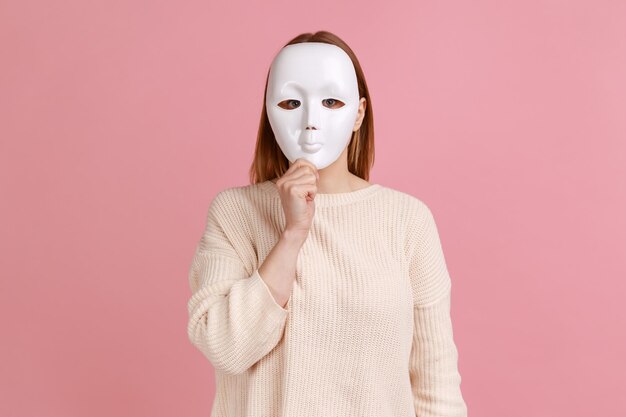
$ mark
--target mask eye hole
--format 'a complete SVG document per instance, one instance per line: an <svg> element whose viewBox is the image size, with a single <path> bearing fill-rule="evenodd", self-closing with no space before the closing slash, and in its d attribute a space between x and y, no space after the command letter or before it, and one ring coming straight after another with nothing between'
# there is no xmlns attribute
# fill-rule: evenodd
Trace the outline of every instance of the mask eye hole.
<svg viewBox="0 0 626 417"><path fill-rule="evenodd" d="M300 107L301 103L299 100L291 99L287 99L289 100L284 100L279 103L278 102L278 106L284 109L291 110ZM323 105L328 108L335 109L343 107L346 104L337 99L329 98L322 100Z"/></svg>
<svg viewBox="0 0 626 417"><path fill-rule="evenodd" d="M336 99L330 98L323 100L324 105L332 109L340 108L344 106L346 104L341 101Z"/></svg>
<svg viewBox="0 0 626 417"><path fill-rule="evenodd" d="M279 103L278 104L279 107L289 110L294 109L300 106L300 101L298 100L293 99L289 99L283 101Z"/></svg>

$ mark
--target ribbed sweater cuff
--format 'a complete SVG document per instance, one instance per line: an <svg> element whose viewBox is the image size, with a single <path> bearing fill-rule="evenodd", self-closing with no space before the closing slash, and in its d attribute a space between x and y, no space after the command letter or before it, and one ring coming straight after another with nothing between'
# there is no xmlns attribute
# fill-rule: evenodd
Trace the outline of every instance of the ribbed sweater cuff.
<svg viewBox="0 0 626 417"><path fill-rule="evenodd" d="M268 311L271 316L276 316L277 320L282 321L289 311L289 309L283 307L276 301L267 284L261 276L258 269L255 269L249 280L249 284L254 291L259 294L265 311ZM262 290L256 287L262 287Z"/></svg>

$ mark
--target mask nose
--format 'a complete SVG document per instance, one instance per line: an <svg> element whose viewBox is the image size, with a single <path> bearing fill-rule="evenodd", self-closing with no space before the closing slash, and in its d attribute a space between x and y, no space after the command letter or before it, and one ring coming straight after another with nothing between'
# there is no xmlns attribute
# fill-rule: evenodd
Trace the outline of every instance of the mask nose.
<svg viewBox="0 0 626 417"><path fill-rule="evenodd" d="M317 130L321 127L319 125L320 117L320 109L314 100L309 100L306 107L305 116L306 130Z"/></svg>

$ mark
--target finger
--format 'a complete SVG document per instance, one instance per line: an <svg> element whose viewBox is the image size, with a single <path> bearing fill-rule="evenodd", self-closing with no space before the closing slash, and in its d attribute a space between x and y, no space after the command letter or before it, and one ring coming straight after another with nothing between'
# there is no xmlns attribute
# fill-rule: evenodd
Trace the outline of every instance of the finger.
<svg viewBox="0 0 626 417"><path fill-rule="evenodd" d="M298 158L277 181L276 184L280 185L284 183L297 172L304 170L313 173L319 182L319 174L315 166L305 159L303 158Z"/></svg>
<svg viewBox="0 0 626 417"><path fill-rule="evenodd" d="M317 187L316 185L308 184L297 184L293 186L293 188L294 192L299 196L305 198L310 197L310 200L314 200L317 191Z"/></svg>
<svg viewBox="0 0 626 417"><path fill-rule="evenodd" d="M303 165L298 168L292 175L298 175L303 172L306 173L310 174L314 177L318 178L319 180L319 175L317 171L309 166L307 165Z"/></svg>
<svg viewBox="0 0 626 417"><path fill-rule="evenodd" d="M304 158L298 158L294 163L302 164L306 166L311 168L313 172L317 172L318 171L316 166L311 162Z"/></svg>
<svg viewBox="0 0 626 417"><path fill-rule="evenodd" d="M283 175L282 180L283 183L288 180L290 180L296 178L301 178L303 174L308 175L306 174L310 175L317 180L319 180L319 175L314 172L308 165L301 165L292 172L288 174Z"/></svg>
<svg viewBox="0 0 626 417"><path fill-rule="evenodd" d="M289 176L283 178L283 184L289 187L300 184L305 184L316 185L318 180L315 175L308 170L304 169L300 169Z"/></svg>
<svg viewBox="0 0 626 417"><path fill-rule="evenodd" d="M319 181L319 173L317 168L314 164L307 160L303 158L300 158L295 162L302 161L300 162L304 165L300 165L303 166L310 169L310 170L318 179Z"/></svg>

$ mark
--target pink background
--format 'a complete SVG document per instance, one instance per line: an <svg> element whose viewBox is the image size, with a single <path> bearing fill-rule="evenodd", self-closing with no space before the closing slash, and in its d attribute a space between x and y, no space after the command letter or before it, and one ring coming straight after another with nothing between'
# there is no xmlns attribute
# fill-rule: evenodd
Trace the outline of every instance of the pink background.
<svg viewBox="0 0 626 417"><path fill-rule="evenodd" d="M413 194L429 204L436 216L453 283L453 316L463 390L471 416L626 416L623 398L625 366L626 140L626 3L622 1L537 1L301 2L48 1L16 0L0 4L0 181L2 200L0 323L3 329L0 416L208 416L214 393L212 366L187 340L188 269L213 195L226 187L246 184L261 107L264 82L271 59L282 45L300 32L324 29L335 32L352 46L363 66L371 92L376 124L376 161L371 181Z"/></svg>

